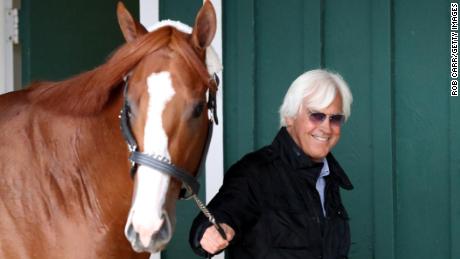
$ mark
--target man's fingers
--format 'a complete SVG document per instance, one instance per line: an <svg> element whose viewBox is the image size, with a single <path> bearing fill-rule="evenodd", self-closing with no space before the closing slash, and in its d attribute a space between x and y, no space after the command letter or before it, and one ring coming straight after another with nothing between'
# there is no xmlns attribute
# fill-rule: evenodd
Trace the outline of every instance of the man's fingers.
<svg viewBox="0 0 460 259"><path fill-rule="evenodd" d="M222 228L224 231L226 235L227 241L231 241L233 238L235 234L235 232L231 227L224 223L223 224L219 224Z"/></svg>
<svg viewBox="0 0 460 259"><path fill-rule="evenodd" d="M207 239L202 239L200 243L203 249L212 254L214 254L224 249L228 246L228 242L227 241L223 242L216 242L215 240Z"/></svg>
<svg viewBox="0 0 460 259"><path fill-rule="evenodd" d="M201 246L205 250L209 253L214 254L219 251L225 249L229 244L228 240L223 239L219 232L218 231L215 226L211 226L206 229L206 230L200 242ZM227 232L224 227L224 231L226 232L227 236L230 235L232 239L234 234L232 234L230 230L227 235Z"/></svg>

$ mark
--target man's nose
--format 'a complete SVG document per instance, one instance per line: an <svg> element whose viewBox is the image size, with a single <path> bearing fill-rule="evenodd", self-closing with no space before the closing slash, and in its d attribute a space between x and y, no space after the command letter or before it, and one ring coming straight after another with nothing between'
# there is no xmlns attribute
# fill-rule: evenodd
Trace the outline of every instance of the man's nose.
<svg viewBox="0 0 460 259"><path fill-rule="evenodd" d="M319 126L321 130L322 130L326 133L331 133L332 131L330 119L328 117L324 119L325 120L321 122Z"/></svg>

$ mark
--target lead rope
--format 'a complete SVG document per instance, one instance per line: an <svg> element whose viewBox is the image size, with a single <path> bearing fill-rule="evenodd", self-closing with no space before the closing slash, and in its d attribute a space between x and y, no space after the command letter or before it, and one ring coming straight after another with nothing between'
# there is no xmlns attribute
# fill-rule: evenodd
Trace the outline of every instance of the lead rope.
<svg viewBox="0 0 460 259"><path fill-rule="evenodd" d="M227 238L225 232L220 225L216 222L215 218L206 206L198 197L196 194L193 194L192 197L197 205L197 206L208 219L214 226L217 230L223 239L227 240ZM210 255L209 252L207 258L212 258L212 255Z"/></svg>

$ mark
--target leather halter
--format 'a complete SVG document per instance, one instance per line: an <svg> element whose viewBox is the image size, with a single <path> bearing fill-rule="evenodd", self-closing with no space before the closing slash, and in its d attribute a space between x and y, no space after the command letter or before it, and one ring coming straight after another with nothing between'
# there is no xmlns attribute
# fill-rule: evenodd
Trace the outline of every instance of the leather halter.
<svg viewBox="0 0 460 259"><path fill-rule="evenodd" d="M167 158L160 155L150 155L139 151L138 146L131 129L130 120L132 116L131 110L127 96L129 78L125 78L124 90L124 100L122 108L119 115L121 128L122 133L127 143L130 154L129 160L131 161L130 175L133 178L137 170L137 165L143 165L157 170L181 181L183 185L179 197L181 199L188 199L198 193L200 185L197 179L200 174L204 169L204 166L212 135L213 125L213 121L218 124L216 101L216 92L208 89L208 109L211 113L211 118L209 119L208 134L201 158L200 165L198 169L198 172L194 178L190 172L175 165ZM215 84L216 89L219 83L219 80L216 74L213 74L209 81L210 84Z"/></svg>

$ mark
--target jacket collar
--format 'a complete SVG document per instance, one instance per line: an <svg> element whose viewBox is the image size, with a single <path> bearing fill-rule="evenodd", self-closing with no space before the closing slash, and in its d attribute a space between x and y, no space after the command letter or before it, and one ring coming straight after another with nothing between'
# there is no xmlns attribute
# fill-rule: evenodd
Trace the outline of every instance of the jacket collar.
<svg viewBox="0 0 460 259"><path fill-rule="evenodd" d="M347 190L350 190L354 188L346 173L345 172L332 154L333 153L329 153L326 158L328 162L329 168L331 173L330 176L339 186Z"/></svg>
<svg viewBox="0 0 460 259"><path fill-rule="evenodd" d="M282 127L279 131L272 144L272 147L279 152L281 159L288 163L293 169L309 169L309 171L313 173L312 177L316 180L320 173L323 164L322 162L318 163L311 160L295 142L290 135L285 127ZM353 186L350 181L348 177L342 168L330 152L325 159L327 159L330 171L330 178L334 181L341 187L348 190L353 189Z"/></svg>
<svg viewBox="0 0 460 259"><path fill-rule="evenodd" d="M322 163L318 163L311 160L295 142L290 135L285 127L282 127L279 131L272 144L272 145L279 153L282 159L286 161L292 168L297 169L303 169L315 167L322 166Z"/></svg>

